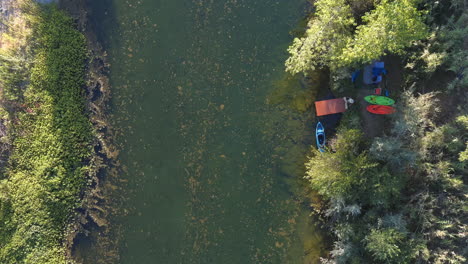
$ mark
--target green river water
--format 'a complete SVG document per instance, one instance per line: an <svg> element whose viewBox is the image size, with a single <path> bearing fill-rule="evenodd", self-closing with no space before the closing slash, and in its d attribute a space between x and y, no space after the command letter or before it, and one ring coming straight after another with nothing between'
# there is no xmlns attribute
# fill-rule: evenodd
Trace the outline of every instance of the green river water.
<svg viewBox="0 0 468 264"><path fill-rule="evenodd" d="M119 247L120 263L130 264L163 263L221 263L225 264L270 263L317 263L318 256L323 253L322 239L315 227L307 202L300 197L296 183L303 173L303 159L312 139L311 113L301 113L285 106L268 104L273 94L278 102L292 91L303 89L297 79L284 80L284 61L287 56L286 49L292 39L290 33L304 16L307 5L305 0L96 0L89 3L92 11L91 21L97 29L97 34L108 53L113 98L112 102L113 122L119 132L117 139L121 152L123 190L117 194L126 213L113 220L113 225L120 230L121 235Z"/></svg>

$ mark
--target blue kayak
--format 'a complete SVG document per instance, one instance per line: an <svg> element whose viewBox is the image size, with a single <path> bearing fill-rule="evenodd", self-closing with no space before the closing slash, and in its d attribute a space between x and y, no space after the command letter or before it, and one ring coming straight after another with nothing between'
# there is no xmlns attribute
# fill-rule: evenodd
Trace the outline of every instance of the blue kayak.
<svg viewBox="0 0 468 264"><path fill-rule="evenodd" d="M325 152L325 131L323 125L322 126L321 122L318 122L316 128L316 141L317 147L320 152Z"/></svg>

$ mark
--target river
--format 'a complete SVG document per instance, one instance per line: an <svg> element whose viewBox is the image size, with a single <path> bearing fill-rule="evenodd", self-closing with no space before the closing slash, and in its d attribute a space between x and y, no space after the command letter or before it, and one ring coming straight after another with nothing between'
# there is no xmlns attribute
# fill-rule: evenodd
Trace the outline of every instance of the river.
<svg viewBox="0 0 468 264"><path fill-rule="evenodd" d="M286 49L292 39L289 33L305 15L307 0L102 0L90 2L92 12L91 21L97 29L97 34L108 53L113 98L112 102L113 122L119 132L117 139L121 152L123 190L116 195L127 213L114 219L114 224L121 232L119 251L121 264L152 263L220 263L227 264L264 263L317 263L319 254L323 254L322 238L316 230L310 209L298 195L293 182L301 178L303 159L311 140L311 114L287 109L270 104L272 94L277 97L286 96L289 88L279 88L278 83L302 88L298 80L284 81L284 62L287 56Z"/></svg>

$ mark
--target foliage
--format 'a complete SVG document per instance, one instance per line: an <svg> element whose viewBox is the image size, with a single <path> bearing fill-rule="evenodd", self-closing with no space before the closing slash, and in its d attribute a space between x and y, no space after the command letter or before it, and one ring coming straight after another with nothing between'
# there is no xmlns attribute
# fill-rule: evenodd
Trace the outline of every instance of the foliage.
<svg viewBox="0 0 468 264"><path fill-rule="evenodd" d="M400 96L400 103L398 107L398 111L394 120L394 125L391 130L392 134L399 139L410 137L415 139L415 142L419 142L418 139L428 130L432 129L436 126L433 121L440 111L440 108L438 104L437 94L433 92L429 93L421 94L417 97L413 95L412 90L406 90Z"/></svg>
<svg viewBox="0 0 468 264"><path fill-rule="evenodd" d="M405 91L400 96L400 104L399 113L393 116L392 124L393 128L384 136L372 139L371 145L366 144L352 119L346 115L329 149L336 151L312 156L307 164L307 175L312 187L325 197L328 202L324 215L329 218L336 239L331 253L332 259L338 263L462 263L466 261L464 244L467 236L461 230L467 229L468 210L466 210L466 199L468 191L466 184L468 172L465 159L468 127L468 117L464 114L445 124L437 124L437 115L439 107L436 93L429 93L416 96L410 91ZM349 163L362 156L366 156L366 164L372 164L363 170L358 160L353 168Z"/></svg>
<svg viewBox="0 0 468 264"><path fill-rule="evenodd" d="M311 186L320 194L327 198L338 197L344 197L349 194L353 186L357 184L364 173L370 168L376 165L371 163L366 153L360 153L361 146L364 142L362 134L359 130L351 129L339 132L337 138L332 147L337 152L327 152L322 154L318 154L311 158L306 165L308 169L306 178L310 180Z"/></svg>
<svg viewBox="0 0 468 264"><path fill-rule="evenodd" d="M346 39L346 45L340 50L324 48L321 52L311 55L293 45L290 49L291 57L288 64L300 58L302 64L295 68L288 65L287 70L293 73L301 71L306 72L312 67L326 66L331 69L332 87L338 86L349 93L354 91L342 83L349 68L374 60L387 53L399 54L403 62L407 63L406 81L408 89L401 92L395 90L397 112L389 118L385 132L379 137L368 139L363 137L359 118L353 110L345 113L335 138L331 139L327 153L314 152L308 159L306 176L312 188L324 197L326 205L322 212L336 238L328 260L323 259L323 263L467 263L466 231L468 219L467 200L468 123L465 88L468 74L466 47L466 35L468 14L465 1L404 0L400 1L382 0L371 3L359 1L360 11L355 10L357 2L348 1L351 12L358 24L356 28L348 27L351 32L343 31L341 40ZM307 32L301 41L305 44L310 32L312 39L320 38L317 29ZM321 13L311 19L319 22ZM435 79L440 87L432 88ZM333 39L332 35L326 35L326 39ZM440 100L444 100L445 105L440 105ZM447 105L454 102L459 105Z"/></svg>
<svg viewBox="0 0 468 264"><path fill-rule="evenodd" d="M27 26L27 20L21 15L11 15L8 21L2 21L5 25L6 31L2 33L2 45L0 48L0 77L1 104L7 104L9 100L18 102L21 97L21 91L22 89L28 81L28 70L30 69L32 61L32 56L30 48L26 44L31 35L31 28ZM28 0L18 0L18 6L25 6Z"/></svg>
<svg viewBox="0 0 468 264"><path fill-rule="evenodd" d="M388 137L384 136L382 137L378 137L374 139L370 148L370 152L371 156L378 160L382 162L386 162L394 173L402 173L406 169L404 165L409 165L414 164L417 158L417 154L413 151L409 150L401 151L405 146L404 145L405 143L398 138L392 137Z"/></svg>
<svg viewBox="0 0 468 264"><path fill-rule="evenodd" d="M416 9L417 0L402 0L398 1L382 0L373 11L362 17L364 24L358 26L353 38L349 40L339 59L341 66L365 64L379 58L387 53L401 53L405 47L407 47L416 40L426 38L428 33L427 27L424 23L422 13Z"/></svg>
<svg viewBox="0 0 468 264"><path fill-rule="evenodd" d="M468 27L466 26L468 23L468 12L465 5L465 11L459 18L452 17L447 25L444 26L440 33L440 38L443 45L442 49L449 51L449 54L446 59L449 70L453 71L457 75L455 80L450 84L449 89L452 90L455 88L466 88L468 85L468 51L466 47L466 37L468 34Z"/></svg>
<svg viewBox="0 0 468 264"><path fill-rule="evenodd" d="M286 70L294 74L301 72L306 73L319 67L328 67L335 70L341 67L348 67L370 62L388 53L400 53L407 47L417 40L426 38L428 33L427 28L424 22L423 12L418 10L416 6L419 1L415 0L403 0L399 1L385 0L380 1L375 5L375 9L355 19L353 15L361 13L355 9L364 10L372 5L367 1L321 0L315 2L317 11L310 21L304 37L294 39L293 43L288 49L290 56L286 62ZM356 20L363 22L356 27ZM351 2L354 9L347 3Z"/></svg>
<svg viewBox="0 0 468 264"><path fill-rule="evenodd" d="M308 28L303 38L295 38L293 43L288 50L291 55L286 62L286 70L292 73L307 72L318 67L322 67L326 65L333 65L351 36L351 30L354 23L354 19L352 15L351 10L346 0L319 0L315 2L316 10L314 17L309 21Z"/></svg>
<svg viewBox="0 0 468 264"><path fill-rule="evenodd" d="M0 49L0 76L2 77L0 80L0 85L2 88L2 101L7 100L18 100L21 94L21 89L22 85L27 79L27 67L25 62L20 58L14 54L13 55L11 50Z"/></svg>
<svg viewBox="0 0 468 264"><path fill-rule="evenodd" d="M390 262L397 263L402 263L400 262L396 262L395 259L398 259L401 253L401 245L404 238L404 234L392 228L387 228L383 229L372 229L369 234L365 239L366 245L366 249L373 255L375 259L380 261L390 263Z"/></svg>
<svg viewBox="0 0 468 264"><path fill-rule="evenodd" d="M437 1L425 0L425 7L428 11L430 15L426 21L431 30L429 37L423 41L419 41L405 54L408 70L409 83L416 83L422 86L429 84L441 78L446 78L451 81L448 86L436 87L438 90L451 93L455 90L461 90L468 86L468 52L466 48L466 36L468 33L468 10L466 5L466 1L453 0L449 1Z"/></svg>
<svg viewBox="0 0 468 264"><path fill-rule="evenodd" d="M468 115L462 115L457 118L457 123L461 125L464 129L464 130L468 132ZM466 147L464 151L459 153L459 161L462 162L468 161L468 140L465 139L465 145ZM466 133L465 134L466 136Z"/></svg>
<svg viewBox="0 0 468 264"><path fill-rule="evenodd" d="M5 192L0 199L0 206L2 210L0 217L0 263L66 263L62 241L68 219L79 201L81 191L85 182L87 168L85 164L90 155L91 127L85 112L84 91L84 68L86 56L86 49L84 36L74 28L72 19L55 7L43 7L28 15L30 25L35 30L30 44L33 48L34 60L29 76L30 82L23 94L24 106L18 114L18 119L14 125L16 133L7 173L8 178L1 182L0 186Z"/></svg>

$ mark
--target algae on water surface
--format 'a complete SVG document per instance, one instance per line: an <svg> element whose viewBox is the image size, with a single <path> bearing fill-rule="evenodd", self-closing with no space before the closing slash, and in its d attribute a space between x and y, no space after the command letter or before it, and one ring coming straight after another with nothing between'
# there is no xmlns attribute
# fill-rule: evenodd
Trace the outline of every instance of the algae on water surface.
<svg viewBox="0 0 468 264"><path fill-rule="evenodd" d="M119 129L118 141L122 150L121 160L124 171L122 177L125 182L124 205L127 214L114 220L123 229L123 241L121 247L121 263L147 263L157 260L162 263L311 263L318 262L318 253L307 259L303 256L317 244L311 242L317 233L304 237L300 228L314 222L303 215L306 210L286 182L287 176L301 178L303 156L297 160L284 151L291 146L302 154L307 152L306 142L309 134L306 120L310 121L308 93L307 88L292 106L307 114L300 114L288 106L283 110L267 104L267 97L276 89L271 83L283 76L285 55L284 50L291 40L288 34L302 16L306 3L302 0L284 2L260 1L155 1L145 0L134 2L117 0L110 3L93 1L91 22L98 27L98 36L108 51L111 67L110 77L114 96L112 104L115 124ZM284 164L296 164L285 170L283 165L283 160L291 160ZM97 253L90 261L100 259Z"/></svg>

